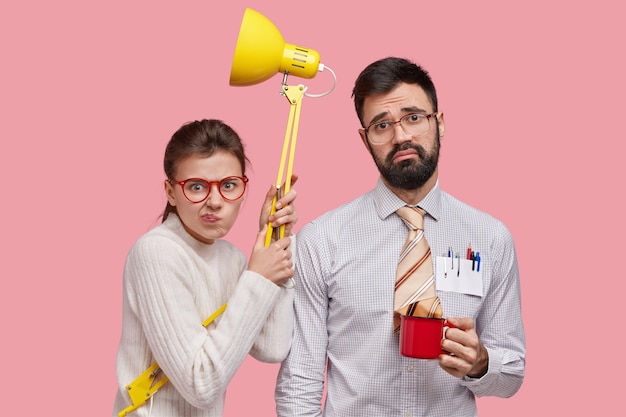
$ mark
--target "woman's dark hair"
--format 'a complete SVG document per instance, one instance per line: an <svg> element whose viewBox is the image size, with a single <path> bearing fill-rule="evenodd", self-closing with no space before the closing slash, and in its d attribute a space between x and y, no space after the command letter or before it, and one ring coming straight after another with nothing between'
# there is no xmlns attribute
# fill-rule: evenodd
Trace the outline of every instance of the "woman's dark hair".
<svg viewBox="0 0 626 417"><path fill-rule="evenodd" d="M403 58L389 57L376 61L369 65L361 72L356 81L352 93L356 112L362 126L365 127L363 119L363 106L365 98L375 95L388 93L401 83L416 84L424 90L432 105L434 113L438 111L438 106L436 90L434 84L427 71L410 61Z"/></svg>
<svg viewBox="0 0 626 417"><path fill-rule="evenodd" d="M244 177L246 166L250 163L244 152L244 146L239 136L231 127L219 120L209 119L186 123L174 133L166 147L163 166L165 174L169 180L174 180L179 164L184 160L192 156L209 157L219 151L229 152L239 160ZM165 221L170 213L177 213L176 208L167 202L161 219Z"/></svg>

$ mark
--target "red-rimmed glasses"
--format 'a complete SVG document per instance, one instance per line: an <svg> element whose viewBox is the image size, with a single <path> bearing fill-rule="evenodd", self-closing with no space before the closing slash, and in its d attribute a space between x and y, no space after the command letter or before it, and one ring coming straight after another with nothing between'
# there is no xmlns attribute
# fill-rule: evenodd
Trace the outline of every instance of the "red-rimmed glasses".
<svg viewBox="0 0 626 417"><path fill-rule="evenodd" d="M210 194L213 184L217 185L218 192L225 201L235 201L242 197L246 189L248 181L248 177L230 176L217 181L210 181L200 178L190 178L182 181L168 180L172 185L177 184L181 186L184 196L192 203L200 203L207 199Z"/></svg>

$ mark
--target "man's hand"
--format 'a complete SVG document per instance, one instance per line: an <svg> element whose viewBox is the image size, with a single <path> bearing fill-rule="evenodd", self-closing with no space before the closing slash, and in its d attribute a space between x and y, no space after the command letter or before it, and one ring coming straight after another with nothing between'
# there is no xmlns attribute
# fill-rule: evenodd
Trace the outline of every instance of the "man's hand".
<svg viewBox="0 0 626 417"><path fill-rule="evenodd" d="M442 349L448 353L439 356L439 363L442 369L454 376L458 378L468 377L479 378L487 373L489 359L487 350L480 342L474 327L473 319L467 317L463 318L449 318L445 321L450 325L445 334L445 337L442 342Z"/></svg>

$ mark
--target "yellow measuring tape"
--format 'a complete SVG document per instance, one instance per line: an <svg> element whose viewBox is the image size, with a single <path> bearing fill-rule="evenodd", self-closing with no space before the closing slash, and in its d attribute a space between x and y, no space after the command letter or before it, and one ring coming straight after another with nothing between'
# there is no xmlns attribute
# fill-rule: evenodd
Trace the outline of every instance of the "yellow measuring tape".
<svg viewBox="0 0 626 417"><path fill-rule="evenodd" d="M163 375L158 381L156 380L161 372L159 365L155 362L138 377L132 382L125 387L129 394L132 404L118 413L118 417L124 417L131 413L146 403L168 380L167 376ZM227 304L224 304L202 323L205 328L226 309Z"/></svg>

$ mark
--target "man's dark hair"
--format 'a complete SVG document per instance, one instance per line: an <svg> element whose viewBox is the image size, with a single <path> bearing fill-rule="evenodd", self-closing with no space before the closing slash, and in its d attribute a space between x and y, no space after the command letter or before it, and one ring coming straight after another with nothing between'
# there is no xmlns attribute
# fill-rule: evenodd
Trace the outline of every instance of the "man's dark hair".
<svg viewBox="0 0 626 417"><path fill-rule="evenodd" d="M438 106L435 86L426 70L407 59L394 57L388 57L372 63L365 68L360 74L356 80L352 93L356 112L362 126L365 127L362 111L365 98L376 95L388 93L401 83L416 84L424 90L432 105L434 113L438 111Z"/></svg>

